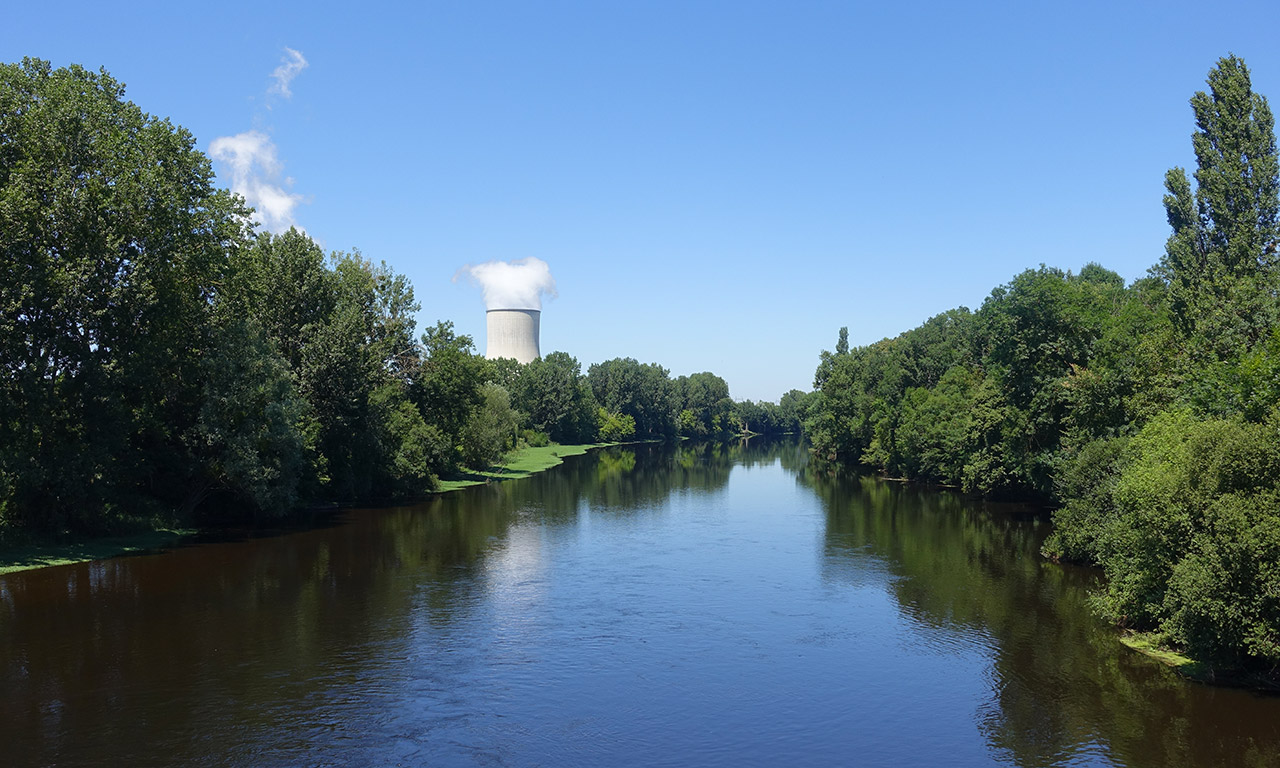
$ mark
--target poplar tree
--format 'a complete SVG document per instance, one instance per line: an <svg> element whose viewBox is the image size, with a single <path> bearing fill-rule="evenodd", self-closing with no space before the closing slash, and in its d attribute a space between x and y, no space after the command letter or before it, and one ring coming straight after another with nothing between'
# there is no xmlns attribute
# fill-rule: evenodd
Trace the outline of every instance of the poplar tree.
<svg viewBox="0 0 1280 768"><path fill-rule="evenodd" d="M1192 351L1219 359L1233 357L1259 340L1276 320L1277 221L1280 210L1277 155L1273 116L1266 99L1252 91L1249 71L1242 60L1230 54L1208 73L1209 92L1198 91L1190 101L1198 126L1192 138L1197 165L1194 193L1184 169L1177 166L1166 173L1164 205L1172 231L1164 257L1155 271L1168 284L1171 306L1181 331L1192 339Z"/></svg>

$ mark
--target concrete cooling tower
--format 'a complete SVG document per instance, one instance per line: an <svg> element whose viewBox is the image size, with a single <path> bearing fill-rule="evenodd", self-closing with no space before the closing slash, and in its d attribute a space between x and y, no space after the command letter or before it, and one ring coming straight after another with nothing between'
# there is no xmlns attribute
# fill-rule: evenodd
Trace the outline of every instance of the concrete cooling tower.
<svg viewBox="0 0 1280 768"><path fill-rule="evenodd" d="M526 309L492 309L487 311L487 346L485 355L487 359L512 358L522 364L526 364L540 357L539 340L540 326L540 310Z"/></svg>

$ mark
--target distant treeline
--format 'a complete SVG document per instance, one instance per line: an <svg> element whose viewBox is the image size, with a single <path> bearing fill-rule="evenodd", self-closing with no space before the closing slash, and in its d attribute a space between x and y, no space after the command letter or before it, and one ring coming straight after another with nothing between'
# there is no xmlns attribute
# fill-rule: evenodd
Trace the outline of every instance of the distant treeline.
<svg viewBox="0 0 1280 768"><path fill-rule="evenodd" d="M560 351L528 365L486 361L445 321L418 336L414 317L419 308L407 279L355 252L325 254L311 238L293 229L281 235L255 233L242 199L214 186L211 166L186 130L141 112L109 75L27 59L22 65L0 65L0 533L94 534L177 521L279 516L306 504L400 499L432 491L439 477L486 466L520 444L610 441L799 430L795 398L781 405L732 402L724 380L708 372L671 379L665 369L626 358L591 366L584 376L576 359Z"/></svg>
<svg viewBox="0 0 1280 768"><path fill-rule="evenodd" d="M1040 266L995 289L976 313L959 307L895 338L849 350L844 330L835 353L822 353L805 427L817 455L836 463L866 465L890 475L953 485L982 495L1037 499L1058 505L1047 555L1101 565L1109 578L1098 602L1103 614L1123 626L1150 631L1210 664L1273 670L1280 661L1280 298L1277 157L1272 115L1265 99L1251 92L1248 68L1236 57L1226 57L1208 74L1209 91L1194 94L1195 192L1181 167L1167 172L1164 204L1172 230L1164 256L1147 277L1127 286L1121 276L1091 263L1075 274Z"/></svg>

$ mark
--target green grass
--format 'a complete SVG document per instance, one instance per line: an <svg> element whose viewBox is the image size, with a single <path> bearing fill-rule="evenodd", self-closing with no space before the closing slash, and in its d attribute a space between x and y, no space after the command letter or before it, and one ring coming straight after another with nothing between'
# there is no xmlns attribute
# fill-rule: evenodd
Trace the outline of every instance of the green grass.
<svg viewBox="0 0 1280 768"><path fill-rule="evenodd" d="M1178 669L1195 664L1194 660L1168 648L1161 645L1155 636L1147 633L1130 633L1120 637L1121 643L1134 650L1173 668Z"/></svg>
<svg viewBox="0 0 1280 768"><path fill-rule="evenodd" d="M30 543L0 547L0 575L37 568L77 563L107 558L132 553L171 547L184 537L197 533L194 529L159 529L133 534L68 543Z"/></svg>
<svg viewBox="0 0 1280 768"><path fill-rule="evenodd" d="M1128 647L1168 666L1187 679L1206 684L1242 688L1261 691L1280 692L1280 678L1272 671L1262 671L1215 667L1172 650L1161 644L1158 636L1147 633L1128 633L1120 637L1121 642Z"/></svg>
<svg viewBox="0 0 1280 768"><path fill-rule="evenodd" d="M523 448L510 454L500 463L479 471L466 471L457 477L441 480L439 492L448 492L489 482L523 478L561 464L563 457L585 454L590 449L607 444L562 445L553 444L548 446Z"/></svg>

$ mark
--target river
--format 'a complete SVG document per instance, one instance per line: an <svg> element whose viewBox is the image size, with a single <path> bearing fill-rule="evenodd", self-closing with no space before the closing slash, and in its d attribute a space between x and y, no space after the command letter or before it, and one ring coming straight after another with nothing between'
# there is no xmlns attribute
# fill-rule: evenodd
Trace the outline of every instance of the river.
<svg viewBox="0 0 1280 768"><path fill-rule="evenodd" d="M1092 572L1049 564L1036 554L1049 524L1035 511L971 502L956 495L818 471L794 441L744 445L645 446L600 450L528 479L448 494L413 507L345 511L312 530L224 537L165 552L0 576L0 765L438 766L1269 766L1280 765L1280 698L1186 682L1159 664L1124 648L1087 610Z"/></svg>

